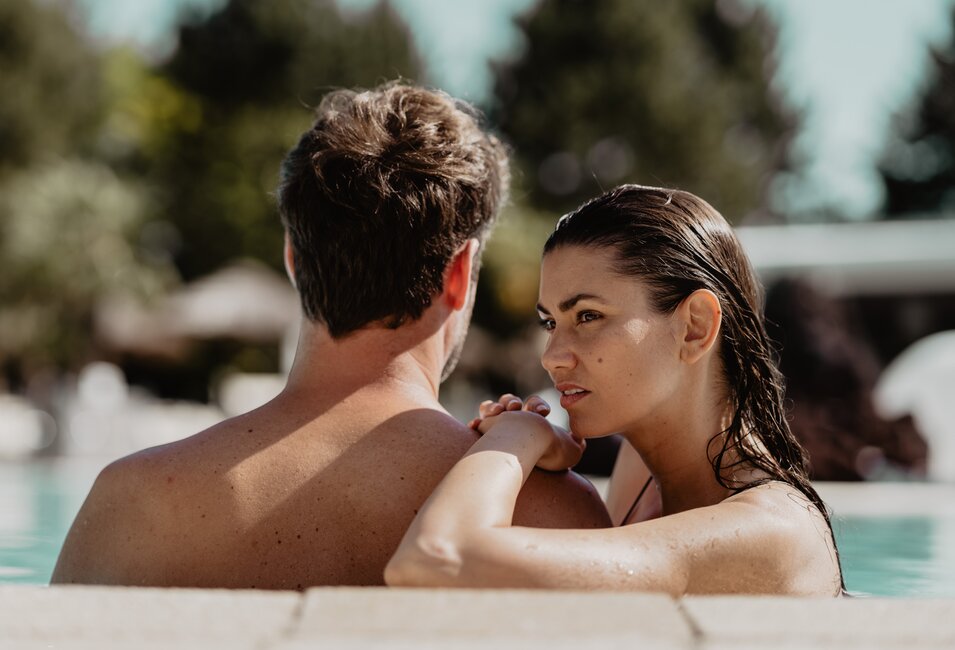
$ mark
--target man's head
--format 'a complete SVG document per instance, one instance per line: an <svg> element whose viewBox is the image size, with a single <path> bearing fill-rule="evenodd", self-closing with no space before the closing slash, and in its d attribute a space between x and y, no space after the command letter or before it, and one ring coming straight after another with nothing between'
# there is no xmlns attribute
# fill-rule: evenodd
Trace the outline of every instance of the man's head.
<svg viewBox="0 0 955 650"><path fill-rule="evenodd" d="M294 257L294 275L306 317L325 326L332 337L339 338L372 323L394 328L419 318L443 289L443 274L457 251L472 237L483 245L508 192L509 176L505 146L481 129L474 110L441 92L391 82L368 92L341 90L327 94L317 110L317 120L285 158L277 201Z"/></svg>

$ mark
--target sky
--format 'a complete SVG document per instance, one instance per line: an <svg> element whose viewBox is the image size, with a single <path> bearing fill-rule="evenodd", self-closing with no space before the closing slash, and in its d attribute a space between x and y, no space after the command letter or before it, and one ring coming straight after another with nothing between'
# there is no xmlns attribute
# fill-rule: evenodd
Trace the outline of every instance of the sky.
<svg viewBox="0 0 955 650"><path fill-rule="evenodd" d="M929 44L944 44L950 37L952 0L741 0L749 6L765 6L780 27L778 80L782 94L803 113L803 129L795 144L807 163L802 177L783 178L776 189L789 209L808 213L832 206L851 218L866 218L877 212L883 197L875 166L883 147L893 115L908 106L926 78ZM429 69L430 82L466 99L479 102L488 95L491 80L487 60L516 55L522 39L511 18L534 7L535 0L392 0L396 9L408 23ZM178 10L186 6L216 7L224 0L76 0L86 10L92 32L107 42L131 41L158 55L172 47L172 30ZM346 4L360 9L376 0L345 0Z"/></svg>
<svg viewBox="0 0 955 650"><path fill-rule="evenodd" d="M805 109L804 132L796 144L809 160L807 183L794 185L792 192L813 195L844 208L849 216L866 217L879 209L883 196L874 161L880 158L893 114L905 109L926 80L929 59L928 44L945 44L951 35L951 0L761 0L780 25L780 77L785 95L794 105Z"/></svg>

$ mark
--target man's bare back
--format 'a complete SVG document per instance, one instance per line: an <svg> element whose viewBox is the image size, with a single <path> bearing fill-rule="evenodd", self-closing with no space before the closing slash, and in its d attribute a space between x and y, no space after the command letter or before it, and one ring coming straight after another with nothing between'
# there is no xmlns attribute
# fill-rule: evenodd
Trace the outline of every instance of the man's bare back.
<svg viewBox="0 0 955 650"><path fill-rule="evenodd" d="M119 461L104 470L70 532L52 579L56 582L243 588L301 589L316 585L383 585L382 571L416 512L439 481L475 440L475 434L449 415L424 404L411 404L366 391L330 408L312 407L286 395L257 410L227 421L186 440L148 450ZM587 482L575 475L539 473L525 488L516 522L529 526L577 528L609 525L599 498Z"/></svg>

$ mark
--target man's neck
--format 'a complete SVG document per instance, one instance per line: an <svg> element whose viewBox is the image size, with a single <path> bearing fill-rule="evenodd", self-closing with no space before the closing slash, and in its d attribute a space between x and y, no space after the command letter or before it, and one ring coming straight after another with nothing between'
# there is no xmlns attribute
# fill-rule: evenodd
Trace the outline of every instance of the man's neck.
<svg viewBox="0 0 955 650"><path fill-rule="evenodd" d="M425 318L395 329L371 325L337 339L332 338L324 326L304 320L294 361L285 390L286 396L303 395L322 403L339 402L356 393L368 390L401 394L414 403L433 403L436 407L442 368L445 361L444 338L440 330L434 331Z"/></svg>

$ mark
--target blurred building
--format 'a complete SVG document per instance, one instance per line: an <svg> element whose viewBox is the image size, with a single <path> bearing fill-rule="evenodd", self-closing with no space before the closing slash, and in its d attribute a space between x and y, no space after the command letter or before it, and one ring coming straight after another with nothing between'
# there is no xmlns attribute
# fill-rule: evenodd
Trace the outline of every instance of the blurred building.
<svg viewBox="0 0 955 650"><path fill-rule="evenodd" d="M284 374L290 365L301 313L297 294L286 278L260 262L243 259L186 285L153 304L145 305L120 297L107 297L98 304L95 314L95 334L106 359L120 367L130 383L137 384L164 398L209 401L222 375L236 372L249 373Z"/></svg>
<svg viewBox="0 0 955 650"><path fill-rule="evenodd" d="M882 372L911 346L937 332L955 329L955 221L900 221L738 228L738 234L768 290L767 317L771 333L780 345L781 366L786 377L792 428L809 450L816 479L831 480L920 477L955 480L955 472L947 473L940 468L955 463L955 426L932 415L939 408L929 400L904 400L899 393L914 390L918 395L939 394L926 384L939 373L909 369L905 373L913 384L926 383L913 389L897 380L887 387Z"/></svg>

